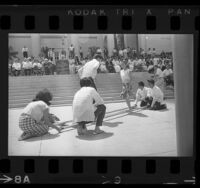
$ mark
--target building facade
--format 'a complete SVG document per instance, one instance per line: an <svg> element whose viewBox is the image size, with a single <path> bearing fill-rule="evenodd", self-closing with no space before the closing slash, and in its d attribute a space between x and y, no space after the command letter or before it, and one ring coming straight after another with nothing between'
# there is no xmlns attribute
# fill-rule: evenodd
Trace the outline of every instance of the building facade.
<svg viewBox="0 0 200 188"><path fill-rule="evenodd" d="M9 36L9 45L14 51L18 52L18 56L21 60L23 58L22 49L25 45L28 49L29 56L38 57L41 52L41 48L44 47L53 48L55 52L59 53L64 49L68 58L69 52L69 48L72 43L74 47L76 55L79 55L79 50L82 46L83 55L86 56L90 47L98 47L102 48L106 47L108 50L108 55L112 55L113 48L118 48L116 49L127 47L135 48L137 50L142 47L146 52L150 48L155 48L158 54L163 50L167 52L171 51L172 39L171 41L172 35L145 34L30 34L24 33L18 34L11 33Z"/></svg>

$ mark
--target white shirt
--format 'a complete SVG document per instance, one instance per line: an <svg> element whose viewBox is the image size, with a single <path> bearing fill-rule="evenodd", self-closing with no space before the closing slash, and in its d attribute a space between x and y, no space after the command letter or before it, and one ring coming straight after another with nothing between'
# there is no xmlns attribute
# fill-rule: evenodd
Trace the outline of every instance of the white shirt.
<svg viewBox="0 0 200 188"><path fill-rule="evenodd" d="M162 78L163 77L163 73L161 69L159 68L158 67L155 74L158 78Z"/></svg>
<svg viewBox="0 0 200 188"><path fill-rule="evenodd" d="M22 63L22 67L25 69L29 68L28 67L28 62L27 61L23 61Z"/></svg>
<svg viewBox="0 0 200 188"><path fill-rule="evenodd" d="M151 90L152 94L153 100L157 101L161 103L163 102L163 97L164 97L163 93L159 87L155 85L152 89L152 92Z"/></svg>
<svg viewBox="0 0 200 188"><path fill-rule="evenodd" d="M137 66L139 61L140 60L136 59L133 61L135 66Z"/></svg>
<svg viewBox="0 0 200 188"><path fill-rule="evenodd" d="M119 55L122 56L123 56L123 51L121 50L119 50Z"/></svg>
<svg viewBox="0 0 200 188"><path fill-rule="evenodd" d="M33 67L42 68L42 64L38 62L34 62L33 65Z"/></svg>
<svg viewBox="0 0 200 188"><path fill-rule="evenodd" d="M31 61L28 61L27 64L27 68L29 69L33 68L33 65Z"/></svg>
<svg viewBox="0 0 200 188"><path fill-rule="evenodd" d="M164 76L168 76L173 73L172 69L165 69L163 72L163 76L166 77Z"/></svg>
<svg viewBox="0 0 200 188"><path fill-rule="evenodd" d="M153 58L153 62L154 66L159 64L158 63L159 58Z"/></svg>
<svg viewBox="0 0 200 188"><path fill-rule="evenodd" d="M123 68L120 72L120 76L121 76L122 83L129 83L131 79L129 73L130 75L130 70L128 69L124 70Z"/></svg>
<svg viewBox="0 0 200 188"><path fill-rule="evenodd" d="M12 66L12 68L14 68L16 70L21 70L21 64L18 62L14 62Z"/></svg>
<svg viewBox="0 0 200 188"><path fill-rule="evenodd" d="M144 100L146 97L150 95L149 91L150 93L150 88L144 87L142 91L139 87L137 90L136 95L136 99L140 100Z"/></svg>
<svg viewBox="0 0 200 188"><path fill-rule="evenodd" d="M28 48L22 48L22 52L28 52Z"/></svg>
<svg viewBox="0 0 200 188"><path fill-rule="evenodd" d="M73 51L74 49L73 45L72 47L71 45L69 48L70 51Z"/></svg>
<svg viewBox="0 0 200 188"><path fill-rule="evenodd" d="M94 121L95 117L94 113L96 109L95 106L96 105L104 104L104 102L103 100L94 88L90 87L83 87L78 91L77 91L74 97L72 106L73 110L73 120L74 122L89 121ZM93 104L93 100L95 100L95 104Z"/></svg>
<svg viewBox="0 0 200 188"><path fill-rule="evenodd" d="M131 72L132 71L134 70L134 61L133 61L129 59L128 61Z"/></svg>
<svg viewBox="0 0 200 188"><path fill-rule="evenodd" d="M45 102L41 101L34 101L30 103L23 109L22 113L28 114L29 115L35 120L38 122L40 122L43 117L44 113L44 109L45 110L49 108L47 104Z"/></svg>
<svg viewBox="0 0 200 188"><path fill-rule="evenodd" d="M82 74L81 72L80 77L81 79L87 77L92 77L94 80L97 74L97 69L99 68L100 64L100 62L95 59L94 59L90 61L85 64L82 68Z"/></svg>

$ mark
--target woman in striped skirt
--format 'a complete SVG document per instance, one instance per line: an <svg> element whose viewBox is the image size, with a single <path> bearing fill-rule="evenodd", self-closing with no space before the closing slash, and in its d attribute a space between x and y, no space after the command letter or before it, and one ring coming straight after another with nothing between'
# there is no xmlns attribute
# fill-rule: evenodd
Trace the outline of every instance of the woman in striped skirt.
<svg viewBox="0 0 200 188"><path fill-rule="evenodd" d="M49 127L51 127L55 129L60 133L62 128L58 127L64 124L62 123L56 123L56 119L57 120L55 116L49 113L49 108L50 102L52 99L52 95L46 88L38 93L33 101L28 104L23 110L22 114L20 115L19 122L19 126L20 128L23 132L19 139L20 140L24 140L33 137L41 136L48 133L49 129Z"/></svg>

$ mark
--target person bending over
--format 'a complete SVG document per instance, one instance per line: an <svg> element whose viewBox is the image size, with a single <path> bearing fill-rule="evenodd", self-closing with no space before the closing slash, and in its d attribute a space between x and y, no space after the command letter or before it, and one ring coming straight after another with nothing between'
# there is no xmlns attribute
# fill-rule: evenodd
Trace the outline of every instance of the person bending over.
<svg viewBox="0 0 200 188"><path fill-rule="evenodd" d="M78 72L80 79L91 77L93 79L93 83L94 83L96 89L95 80L97 74L97 70L100 68L102 59L103 59L101 55L97 54L96 54L92 60L88 62L82 67L78 70Z"/></svg>
<svg viewBox="0 0 200 188"><path fill-rule="evenodd" d="M106 110L106 107L103 100L97 92L92 83L90 78L84 78L80 80L80 84L81 88L77 91L74 97L72 106L73 110L73 121L78 124L77 131L79 136L87 133L87 131L86 124L92 122L96 120L96 122L95 133L98 134L103 132L100 128L102 125Z"/></svg>
<svg viewBox="0 0 200 188"><path fill-rule="evenodd" d="M160 110L165 109L167 108L166 104L163 104L163 97L164 97L163 93L159 87L155 85L155 81L153 79L149 79L151 80L148 80L149 86L151 89L151 95L148 99L147 101L149 104L148 106L150 110Z"/></svg>
<svg viewBox="0 0 200 188"><path fill-rule="evenodd" d="M141 102L140 105L140 107L143 107L148 105L148 100L150 96L150 88L145 87L144 82L140 81L138 84L138 88L136 94L136 98L135 107L137 107L137 103L140 102Z"/></svg>
<svg viewBox="0 0 200 188"><path fill-rule="evenodd" d="M48 133L49 129L49 127L51 127L55 129L60 133L61 129L59 126L63 125L63 123L56 122L57 118L56 116L52 116L49 112L50 101L53 99L52 95L46 88L38 93L37 94L33 100L33 101L28 104L23 110L22 114L20 115L19 122L19 127L23 132L19 139L19 141L27 139L32 137L36 137L44 135Z"/></svg>

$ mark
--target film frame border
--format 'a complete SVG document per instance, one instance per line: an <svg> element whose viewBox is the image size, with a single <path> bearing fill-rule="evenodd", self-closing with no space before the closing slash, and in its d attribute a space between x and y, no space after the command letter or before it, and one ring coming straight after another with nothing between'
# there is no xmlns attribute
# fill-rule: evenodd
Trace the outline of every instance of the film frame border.
<svg viewBox="0 0 200 188"><path fill-rule="evenodd" d="M30 177L32 183L40 183L45 181L49 182L52 177L52 183L73 183L79 180L77 183L88 183L88 181L96 183L140 183L146 181L145 183L164 183L168 184L185 183L195 183L194 169L197 169L196 153L195 151L193 157L101 157L30 157L8 157L8 128L1 125L0 130L6 134L1 135L0 140L0 173L6 176L12 176L11 181L15 180L16 176L21 176L21 184L26 176ZM199 39L199 8L191 7L192 13L189 17L182 15L178 16L174 14L170 16L162 13L161 9L168 9L165 7L157 7L153 6L149 8L134 6L123 8L128 9L134 7L135 10L134 15L128 16L117 15L119 22L115 23L111 21L112 13L108 11L107 16L73 16L75 15L66 16L65 9L77 9L77 6L53 7L46 11L47 6L39 7L30 7L24 12L25 7L21 6L17 7L5 7L5 11L0 7L0 39L4 47L8 45L8 34L13 32L18 33L74 33L111 33L116 32L121 33L170 34L194 34L194 83L196 87L197 65L197 61L199 58L198 50L199 46L197 42ZM7 59L8 49L4 49L0 52L3 63L3 70L7 70ZM8 90L4 90L3 95L4 100L3 107L8 106ZM8 112L4 112L3 121L6 125L8 122ZM2 78L8 83L7 71L3 71ZM107 10L112 9L113 6L99 6L94 9L100 9L106 7ZM197 132L194 131L194 146L196 146ZM147 16L145 13L148 9L152 10L153 14ZM194 125L194 130L197 130L196 121L196 112L195 110ZM78 9L88 8L92 9L92 6L87 5ZM196 94L197 90L194 86L194 100L196 100ZM91 22L97 25L93 28L90 27ZM61 176L61 174L68 174L68 180L66 176ZM120 7L115 6L114 8L123 9ZM193 107L196 109L196 102ZM42 173L45 177L41 178ZM163 19L167 21L164 24ZM92 177L90 174L96 174ZM168 7L173 9L174 6ZM104 23L107 19L107 24ZM157 178L160 178L158 182Z"/></svg>

